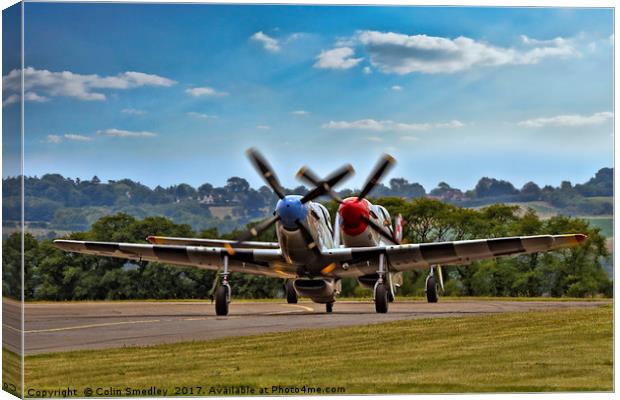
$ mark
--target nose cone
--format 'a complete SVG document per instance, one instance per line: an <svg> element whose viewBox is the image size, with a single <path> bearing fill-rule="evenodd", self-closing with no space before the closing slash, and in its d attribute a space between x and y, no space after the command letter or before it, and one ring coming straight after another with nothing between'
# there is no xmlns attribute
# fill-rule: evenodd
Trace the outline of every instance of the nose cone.
<svg viewBox="0 0 620 400"><path fill-rule="evenodd" d="M284 227L292 230L297 228L296 220L304 221L307 215L307 206L301 203L302 196L292 195L288 195L277 202L276 209L276 213L279 217Z"/></svg>
<svg viewBox="0 0 620 400"><path fill-rule="evenodd" d="M338 212L342 221L342 228L345 234L352 236L356 236L364 232L367 227L367 223L361 218L365 217L367 220L369 217L369 206L367 200L363 199L359 201L356 197L344 199L339 207Z"/></svg>

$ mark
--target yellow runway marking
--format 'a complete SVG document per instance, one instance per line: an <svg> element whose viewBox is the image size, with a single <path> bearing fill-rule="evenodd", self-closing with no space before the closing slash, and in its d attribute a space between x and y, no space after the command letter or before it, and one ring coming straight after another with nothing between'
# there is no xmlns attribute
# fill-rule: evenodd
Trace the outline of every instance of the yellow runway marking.
<svg viewBox="0 0 620 400"><path fill-rule="evenodd" d="M301 305L291 304L290 305L290 306L302 308L304 310L309 311L313 311L315 310L311 307Z"/></svg>
<svg viewBox="0 0 620 400"><path fill-rule="evenodd" d="M95 324L74 326L66 327L55 328L36 330L27 330L23 333L38 333L53 332L71 330L84 329L102 327L124 325L129 324L152 323L161 322L158 318L157 320L146 320L130 321L116 322ZM16 329L11 327L9 328Z"/></svg>

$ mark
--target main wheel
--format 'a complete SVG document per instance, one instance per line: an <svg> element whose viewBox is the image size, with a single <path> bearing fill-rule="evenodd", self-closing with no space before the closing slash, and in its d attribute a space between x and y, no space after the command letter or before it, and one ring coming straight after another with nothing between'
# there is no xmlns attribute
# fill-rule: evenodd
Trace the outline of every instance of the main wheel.
<svg viewBox="0 0 620 400"><path fill-rule="evenodd" d="M379 313L388 313L388 292L387 288L385 284L378 284L375 288L375 292L374 297L376 312Z"/></svg>
<svg viewBox="0 0 620 400"><path fill-rule="evenodd" d="M429 276L426 282L426 291L427 301L430 303L437 303L438 301L438 296L437 285L434 276Z"/></svg>
<svg viewBox="0 0 620 400"><path fill-rule="evenodd" d="M294 281L289 279L286 283L286 293L287 303L290 304L296 304L298 301L298 296L296 291L294 287Z"/></svg>
<svg viewBox="0 0 620 400"><path fill-rule="evenodd" d="M229 309L229 287L226 285L220 285L217 289L215 293L215 305L216 315L221 316L227 316Z"/></svg>
<svg viewBox="0 0 620 400"><path fill-rule="evenodd" d="M326 312L328 313L332 313L333 309L333 303L326 303Z"/></svg>

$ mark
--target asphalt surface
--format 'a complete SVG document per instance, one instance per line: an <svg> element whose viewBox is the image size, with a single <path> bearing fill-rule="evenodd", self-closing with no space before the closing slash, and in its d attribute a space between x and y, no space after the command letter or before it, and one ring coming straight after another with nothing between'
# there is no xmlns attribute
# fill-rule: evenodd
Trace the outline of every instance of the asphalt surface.
<svg viewBox="0 0 620 400"><path fill-rule="evenodd" d="M580 307L595 307L610 301L583 302L575 301L512 301L490 300L441 300L433 305L422 301L399 301L391 303L388 314L376 314L373 302L336 302L332 314L325 313L325 305L303 302L294 305L281 302L236 302L231 303L229 317L215 317L214 306L208 302L86 302L64 303L33 303L25 305L25 354L31 354L76 350L152 345L156 344L249 335L271 332L283 332L309 328L327 328L426 318L459 317L465 316L536 310L550 310ZM3 299L3 341L5 346L14 351L20 351L20 303Z"/></svg>

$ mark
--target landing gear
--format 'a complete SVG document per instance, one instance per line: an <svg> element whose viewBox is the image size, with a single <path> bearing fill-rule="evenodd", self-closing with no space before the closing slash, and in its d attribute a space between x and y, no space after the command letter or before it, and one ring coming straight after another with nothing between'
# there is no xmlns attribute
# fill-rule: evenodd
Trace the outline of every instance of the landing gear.
<svg viewBox="0 0 620 400"><path fill-rule="evenodd" d="M217 316L225 316L229 313L230 293L230 286L227 284L221 284L217 289L215 293L215 307Z"/></svg>
<svg viewBox="0 0 620 400"><path fill-rule="evenodd" d="M438 287L435 279L434 272L434 266L431 266L430 273L426 280L426 295L428 303L438 303Z"/></svg>
<svg viewBox="0 0 620 400"><path fill-rule="evenodd" d="M298 296L296 291L294 287L294 281L292 280L287 280L285 285L287 302L289 304L296 304L298 301Z"/></svg>
<svg viewBox="0 0 620 400"><path fill-rule="evenodd" d="M377 313L388 313L388 291L386 285L378 282L374 289L374 294L375 308Z"/></svg>
<svg viewBox="0 0 620 400"><path fill-rule="evenodd" d="M374 287L374 296L375 308L377 313L388 313L388 306L389 302L388 293L391 292L388 288L385 281L385 258L384 254L380 254L379 259L379 264L378 279Z"/></svg>
<svg viewBox="0 0 620 400"><path fill-rule="evenodd" d="M335 303L326 303L326 312L328 313L332 313L333 309L333 304Z"/></svg>
<svg viewBox="0 0 620 400"><path fill-rule="evenodd" d="M217 289L215 293L215 308L217 316L226 316L229 311L229 305L231 298L231 288L228 282L228 257L226 254L224 257L224 269L222 273L222 282Z"/></svg>

